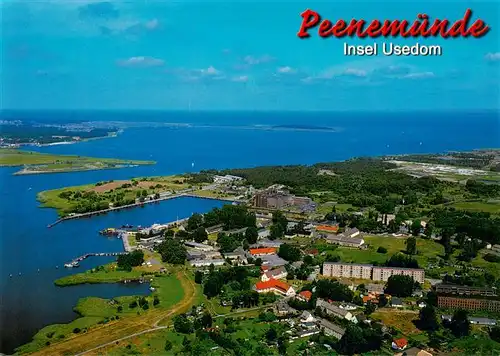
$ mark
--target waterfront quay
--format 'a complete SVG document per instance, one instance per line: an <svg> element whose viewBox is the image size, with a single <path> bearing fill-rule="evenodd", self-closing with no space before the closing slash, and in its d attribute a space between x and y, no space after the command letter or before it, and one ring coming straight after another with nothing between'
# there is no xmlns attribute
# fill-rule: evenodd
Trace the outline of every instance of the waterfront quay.
<svg viewBox="0 0 500 356"><path fill-rule="evenodd" d="M109 212L132 208L140 206L144 206L146 204L157 203L161 201L179 198L182 197L190 197L202 199L217 200L222 200L234 203L238 201L232 198L218 197L200 196L190 193L196 190L192 188L190 189L186 189L178 193L174 194L161 193L158 199L147 200L142 202L137 202L132 204L116 207L112 207L105 209L86 213L78 214L72 214L60 219L46 226L50 228L64 221L69 220L84 218L89 218L93 216L98 215L105 214ZM209 189L214 189L211 185ZM209 190L207 186L207 188L203 190Z"/></svg>

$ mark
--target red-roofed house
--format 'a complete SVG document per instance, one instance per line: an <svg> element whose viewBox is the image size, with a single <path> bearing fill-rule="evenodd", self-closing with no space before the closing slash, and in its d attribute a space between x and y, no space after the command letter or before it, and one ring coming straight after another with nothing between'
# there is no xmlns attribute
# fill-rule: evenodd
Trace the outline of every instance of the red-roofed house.
<svg viewBox="0 0 500 356"><path fill-rule="evenodd" d="M319 254L319 251L316 249L309 249L306 251L306 255L307 254L313 257Z"/></svg>
<svg viewBox="0 0 500 356"><path fill-rule="evenodd" d="M337 225L320 225L316 227L316 231L326 232L331 233L337 233L339 228L339 226Z"/></svg>
<svg viewBox="0 0 500 356"><path fill-rule="evenodd" d="M264 282L258 282L253 288L259 293L267 293L271 292L277 294L285 296L295 296L295 290L291 286L284 282L276 279L272 279Z"/></svg>
<svg viewBox="0 0 500 356"><path fill-rule="evenodd" d="M266 272L271 268L268 266L260 265L262 266L260 268L262 272Z"/></svg>
<svg viewBox="0 0 500 356"><path fill-rule="evenodd" d="M256 256L271 255L276 253L277 249L275 248L256 248L254 249L250 249L250 253L252 256Z"/></svg>
<svg viewBox="0 0 500 356"><path fill-rule="evenodd" d="M312 292L310 291L303 291L298 294L297 299L307 302L311 299L312 295Z"/></svg>
<svg viewBox="0 0 500 356"><path fill-rule="evenodd" d="M408 346L408 342L405 338L401 338L399 339L394 339L392 343L392 348L395 350L403 350Z"/></svg>

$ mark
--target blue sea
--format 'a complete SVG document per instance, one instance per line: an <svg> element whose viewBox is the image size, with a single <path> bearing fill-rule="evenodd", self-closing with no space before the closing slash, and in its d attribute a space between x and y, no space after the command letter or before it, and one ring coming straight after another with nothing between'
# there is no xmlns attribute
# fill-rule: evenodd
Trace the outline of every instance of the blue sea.
<svg viewBox="0 0 500 356"><path fill-rule="evenodd" d="M121 295L144 294L148 292L147 285L88 285L60 288L54 286L53 280L72 272L63 268L63 264L75 257L88 252L109 252L122 250L122 241L97 235L100 229L124 224L143 225L170 221L221 206L224 202L189 198L176 199L131 210L113 213L89 219L69 221L48 229L46 225L58 218L54 210L40 208L35 196L39 191L112 179L126 179L139 176L175 174L213 168L251 167L265 165L310 164L317 162L338 161L354 157L412 153L427 153L500 147L500 117L498 112L281 112L137 112L63 111L25 112L5 111L0 114L0 120L13 119L53 123L69 121L119 122L125 131L116 137L74 144L29 148L41 152L130 159L156 160L158 164L115 170L18 176L11 175L17 168L0 168L0 352L11 352L17 346L29 341L36 331L48 324L69 322L77 316L72 310L79 298L87 296L113 297ZM94 257L83 262L81 270L108 262L110 258ZM273 127L281 125L329 127L333 130L297 130ZM184 126L163 125L163 123L190 125Z"/></svg>

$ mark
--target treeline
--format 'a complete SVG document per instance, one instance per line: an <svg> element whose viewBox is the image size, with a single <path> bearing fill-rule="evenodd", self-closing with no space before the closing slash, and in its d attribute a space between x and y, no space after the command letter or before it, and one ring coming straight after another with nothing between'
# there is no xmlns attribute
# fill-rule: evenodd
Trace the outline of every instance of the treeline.
<svg viewBox="0 0 500 356"><path fill-rule="evenodd" d="M466 183L466 189L473 194L484 197L495 197L499 195L500 195L500 185L496 184L491 184L480 182L475 180L469 179Z"/></svg>
<svg viewBox="0 0 500 356"><path fill-rule="evenodd" d="M428 224L432 225L436 228L441 230L441 234L447 239L455 234L464 234L472 239L477 239L494 244L500 243L500 217L491 217L490 213L484 212L475 212L459 210L452 208L436 209L431 211L430 216L431 218Z"/></svg>
<svg viewBox="0 0 500 356"><path fill-rule="evenodd" d="M343 162L321 163L311 166L300 165L286 166L269 166L241 169L231 169L215 173L220 174L229 174L244 177L247 183L257 188L264 188L274 184L282 184L288 186L295 195L306 195L312 192L327 191L334 195L339 197L339 203L346 203L361 207L373 206L382 203L389 198L395 195L406 197L416 201L418 193L429 195L440 191L451 183L444 182L432 177L415 178L403 173L390 170L396 165L379 159L361 158ZM200 179L212 181L213 171L204 171L198 176L192 175L190 179ZM320 170L328 170L335 174L320 174Z"/></svg>
<svg viewBox="0 0 500 356"><path fill-rule="evenodd" d="M188 219L187 228L189 231L193 231L200 227L204 227L206 228L218 225L222 225L224 230L229 230L247 227L256 227L256 217L254 213L249 211L244 205L231 205L227 204L220 208L215 208L204 214L194 214Z"/></svg>

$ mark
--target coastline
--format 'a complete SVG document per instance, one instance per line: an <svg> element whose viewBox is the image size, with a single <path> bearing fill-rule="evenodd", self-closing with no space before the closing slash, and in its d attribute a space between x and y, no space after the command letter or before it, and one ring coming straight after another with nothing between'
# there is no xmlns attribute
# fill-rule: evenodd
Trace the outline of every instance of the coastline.
<svg viewBox="0 0 500 356"><path fill-rule="evenodd" d="M68 286L80 284L85 284L112 283L116 283L124 280L117 277L110 277L109 279L97 280L91 277L97 277L93 276L89 277L85 272L83 273L79 273L75 275L68 276L69 281L65 282L57 279L54 283L58 286ZM210 199L223 200L231 200L229 199L220 198L201 196L197 196L193 194L180 194L174 197L170 196L166 199L173 199L184 196L192 196L198 198ZM140 205L146 203L150 203L158 201L154 200L152 201L146 201L142 203L134 204L134 206ZM70 282L71 278L75 278L78 274L83 276L76 278L81 278L79 281L75 280ZM125 207L117 207L116 211L120 208L127 208ZM104 211L96 212L97 213L101 213ZM128 278L127 278L127 280L133 280ZM106 211L110 211L107 208Z"/></svg>
<svg viewBox="0 0 500 356"><path fill-rule="evenodd" d="M153 165L156 163L152 161L151 163L133 164L129 164L99 168L88 168L64 169L60 170L42 171L31 171L26 168L24 168L21 170L13 173L13 175L33 175L40 174L63 173L70 173L86 171L94 171L119 169L137 167L141 165Z"/></svg>
<svg viewBox="0 0 500 356"><path fill-rule="evenodd" d="M117 211L133 208L147 204L158 203L162 201L176 199L184 197L188 197L201 199L216 200L232 202L236 201L235 199L227 198L220 198L203 196L199 196L194 194L184 193L177 193L179 194L165 196L158 199L151 200L147 200L143 202L137 202L133 204L126 205L117 207L112 207L107 209L101 210L80 214L75 214L62 217L46 227L50 228L62 222L67 220L78 219L82 218L91 217L95 215L107 214L108 212ZM48 206L41 206L44 208L50 208L58 210L58 209ZM43 204L44 202L40 199L36 199ZM40 194L44 192L40 192Z"/></svg>
<svg viewBox="0 0 500 356"><path fill-rule="evenodd" d="M50 143L19 143L17 148L24 146L44 147L62 145L78 144L79 143L97 140L111 138L115 138L121 133L125 130L121 129L117 131L112 131L107 134L109 135L103 136L95 137L80 139L81 140L66 141L62 141Z"/></svg>
<svg viewBox="0 0 500 356"><path fill-rule="evenodd" d="M153 165L158 162L150 160L134 160L107 158L67 155L44 153L20 149L4 148L0 148L0 167L24 167L18 171L13 173L13 175L26 175L50 173L67 173L83 171L90 171L127 168L143 165Z"/></svg>

